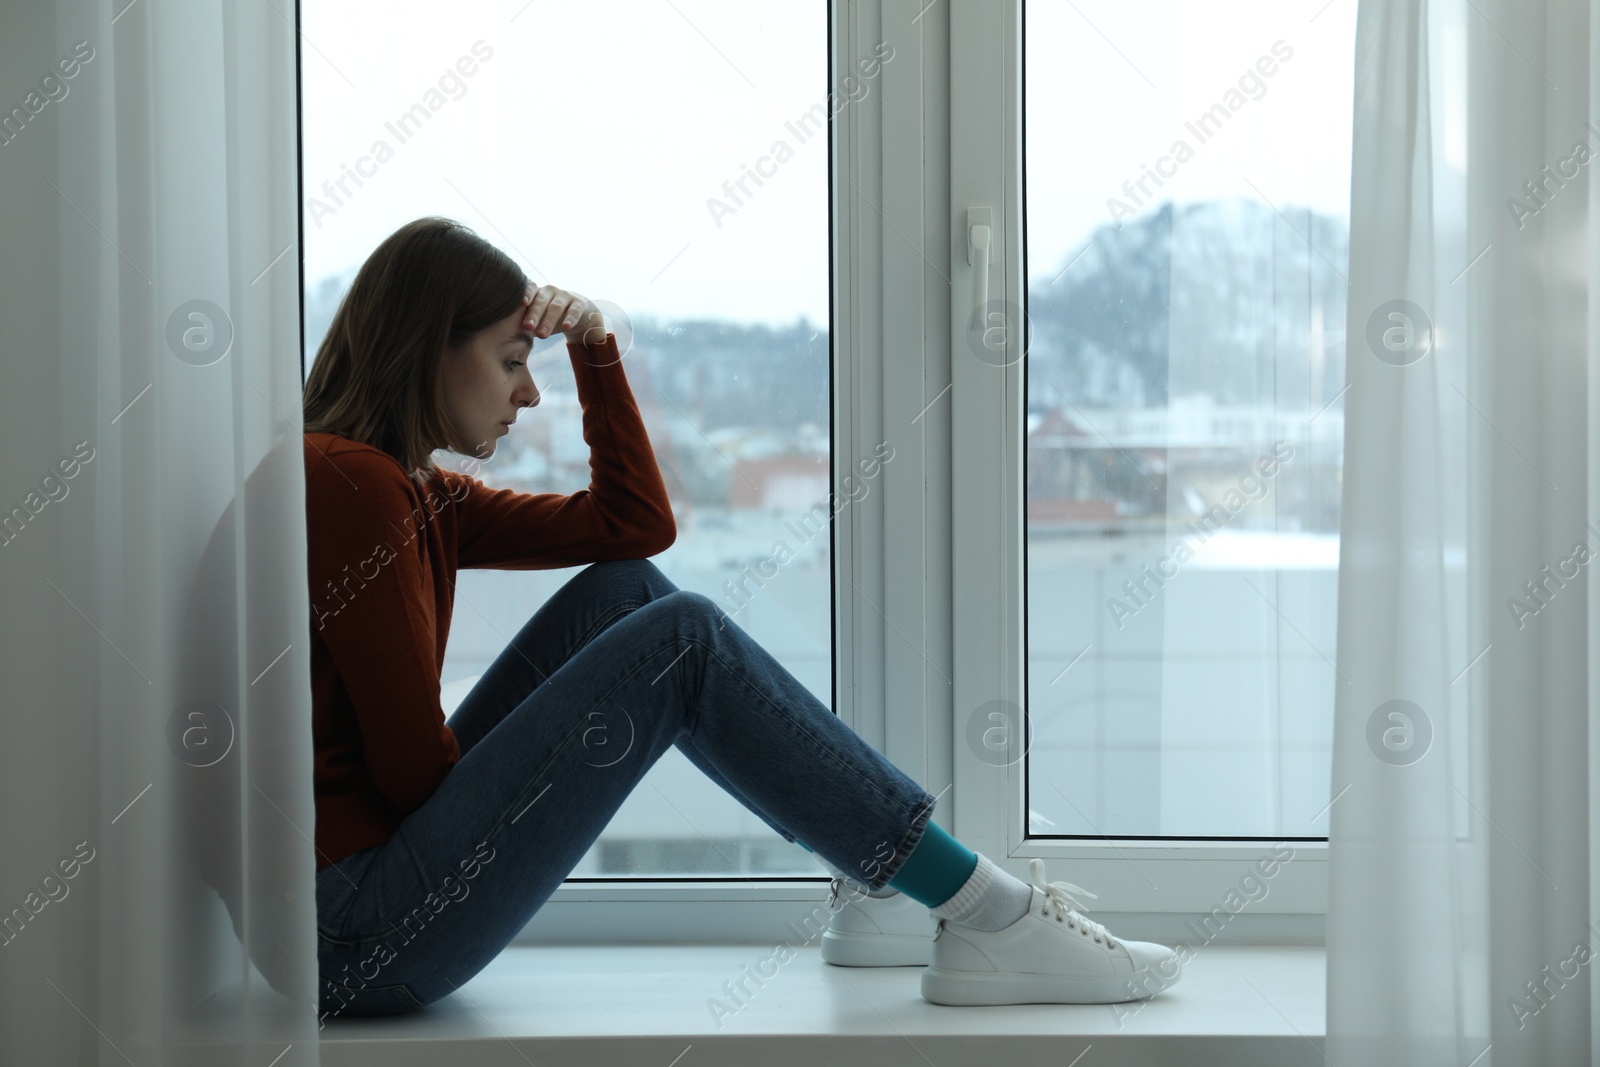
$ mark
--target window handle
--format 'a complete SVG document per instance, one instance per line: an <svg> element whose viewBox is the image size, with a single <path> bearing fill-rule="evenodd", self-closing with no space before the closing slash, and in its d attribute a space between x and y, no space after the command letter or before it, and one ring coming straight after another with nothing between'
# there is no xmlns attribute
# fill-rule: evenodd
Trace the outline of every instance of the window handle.
<svg viewBox="0 0 1600 1067"><path fill-rule="evenodd" d="M991 256L991 209L984 207L970 207L967 212L968 231L969 235L968 262L974 267L974 304L977 316L982 317L988 302L988 278Z"/></svg>

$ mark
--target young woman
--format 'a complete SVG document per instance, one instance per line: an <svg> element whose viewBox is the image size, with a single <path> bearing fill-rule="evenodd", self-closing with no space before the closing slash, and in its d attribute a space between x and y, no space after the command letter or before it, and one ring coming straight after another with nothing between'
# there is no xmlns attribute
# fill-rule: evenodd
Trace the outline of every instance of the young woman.
<svg viewBox="0 0 1600 1067"><path fill-rule="evenodd" d="M867 910L899 890L941 920L922 994L939 1003L1107 1002L1146 998L1177 979L1177 956L1162 946L1121 940L1080 914L1068 883L1045 883L1037 860L1031 887L961 845L930 819L936 799L857 736L703 594L679 589L645 558L668 548L677 536L669 500L613 338L591 301L553 286L533 287L510 258L455 221L423 217L389 236L361 267L318 352L304 395L314 718L317 878L322 1011L328 1015L379 1015L415 1010L450 993L493 959L563 881L656 760L671 745L781 835L814 850L839 879L870 894ZM564 333L590 450L591 486L569 495L500 491L430 462L437 448L487 459L510 424L541 396L525 364L535 339ZM540 606L446 722L439 686L458 567L533 569L589 565Z"/></svg>

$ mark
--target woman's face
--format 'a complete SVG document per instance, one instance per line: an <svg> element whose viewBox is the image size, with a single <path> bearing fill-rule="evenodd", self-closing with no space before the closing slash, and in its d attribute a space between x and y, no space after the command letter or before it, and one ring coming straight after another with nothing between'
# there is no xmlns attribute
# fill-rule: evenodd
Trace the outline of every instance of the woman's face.
<svg viewBox="0 0 1600 1067"><path fill-rule="evenodd" d="M461 454L487 459L523 407L537 406L540 396L526 364L535 339L523 327L526 307L520 307L505 318L477 333L468 343L446 349L443 371L444 405L454 435L447 447Z"/></svg>

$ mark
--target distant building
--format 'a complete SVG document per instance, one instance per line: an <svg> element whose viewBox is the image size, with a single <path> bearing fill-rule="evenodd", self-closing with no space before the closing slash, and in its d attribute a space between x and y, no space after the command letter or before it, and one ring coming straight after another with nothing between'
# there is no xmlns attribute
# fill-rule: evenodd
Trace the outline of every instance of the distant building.
<svg viewBox="0 0 1600 1067"><path fill-rule="evenodd" d="M827 502L830 490L830 473L826 456L802 455L739 460L735 472L729 481L727 505L732 508L757 508L801 513L819 502Z"/></svg>

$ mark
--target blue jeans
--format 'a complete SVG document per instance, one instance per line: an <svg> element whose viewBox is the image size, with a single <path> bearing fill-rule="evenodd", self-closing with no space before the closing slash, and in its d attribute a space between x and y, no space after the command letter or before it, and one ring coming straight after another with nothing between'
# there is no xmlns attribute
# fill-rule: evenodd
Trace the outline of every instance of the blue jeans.
<svg viewBox="0 0 1600 1067"><path fill-rule="evenodd" d="M859 737L704 595L679 589L646 559L595 563L573 577L539 608L448 720L462 755L434 793L382 845L358 851L316 872L322 1012L327 1016L385 1015L412 1011L445 996L481 970L507 945L573 869L652 765L670 744L788 841L797 839L874 890L886 885L922 838L936 799Z"/></svg>

